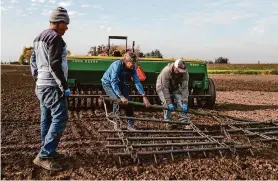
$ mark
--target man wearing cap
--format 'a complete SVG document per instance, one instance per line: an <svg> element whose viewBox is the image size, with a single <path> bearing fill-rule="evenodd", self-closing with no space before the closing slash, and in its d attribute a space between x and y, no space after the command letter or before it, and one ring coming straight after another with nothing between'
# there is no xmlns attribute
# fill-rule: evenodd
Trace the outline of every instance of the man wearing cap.
<svg viewBox="0 0 278 181"><path fill-rule="evenodd" d="M135 64L137 60L137 56L133 53L132 52L128 52L123 56L125 57L121 60L114 61L106 71L101 79L103 88L108 96L115 99L120 98L123 104L127 104L128 104L128 100L130 100L129 94L129 90L127 86L127 79L131 77L133 78L133 81L138 91L142 96L143 97L143 101L147 107L151 106L146 96L142 85L139 79L135 68ZM132 106L129 106L125 105L124 108L128 117L133 117L133 113ZM134 122L133 118L128 120L128 125L127 129L133 131L131 130L135 130L134 126ZM116 104L114 104L113 107L113 112L117 111L116 110Z"/></svg>
<svg viewBox="0 0 278 181"><path fill-rule="evenodd" d="M175 96L174 97L175 103L177 107L182 108L183 112L186 113L188 112L188 94L189 96L188 87L189 75L186 69L186 65L183 59L177 59L174 63L168 64L161 72L157 77L156 88L157 93L161 101L163 106L167 106L169 110L164 110L164 119L170 121L171 119L171 113L175 108L173 101L172 103L171 95Z"/></svg>
<svg viewBox="0 0 278 181"><path fill-rule="evenodd" d="M41 117L41 148L37 156L33 161L33 163L48 170L54 171L58 171L62 170L62 166L55 161L59 155L56 151L67 122L68 120L68 105L66 97L71 93L67 83L67 66L63 62L65 58L66 48L66 44L62 37L67 29L70 21L67 10L59 6L58 8L54 9L50 16L50 24L49 28L43 31L35 38L33 43L34 47L30 61L31 74L36 82L36 90L35 88L36 95L40 103Z"/></svg>

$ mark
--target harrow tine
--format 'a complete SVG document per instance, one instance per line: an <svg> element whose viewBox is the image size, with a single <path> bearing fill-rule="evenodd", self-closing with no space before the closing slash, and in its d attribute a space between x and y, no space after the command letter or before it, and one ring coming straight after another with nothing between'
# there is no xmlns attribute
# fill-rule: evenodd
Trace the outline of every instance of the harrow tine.
<svg viewBox="0 0 278 181"><path fill-rule="evenodd" d="M223 156L223 155L220 149L219 152L221 156L222 158Z"/></svg>
<svg viewBox="0 0 278 181"><path fill-rule="evenodd" d="M154 122L162 123L175 124L188 125L191 123L186 122L170 121L166 121L161 119L157 119L143 118L130 117L124 116L118 116L118 118L123 119L133 119L139 121ZM115 116L111 116L113 115L109 116L109 118L115 118Z"/></svg>
<svg viewBox="0 0 278 181"><path fill-rule="evenodd" d="M207 138L200 136L195 136L197 137L191 136L187 136L189 137L127 137L127 139L131 141L138 140L196 140L194 139L202 140L207 139ZM107 138L107 140L112 141L121 141L121 139L119 138ZM223 136L212 136L212 138L217 139L223 139Z"/></svg>
<svg viewBox="0 0 278 181"><path fill-rule="evenodd" d="M174 160L173 153L171 151L171 158L173 162ZM171 149L172 147L172 150L174 150L172 145Z"/></svg>
<svg viewBox="0 0 278 181"><path fill-rule="evenodd" d="M206 158L206 154L204 150L203 153ZM201 147L202 148L204 148L203 144Z"/></svg>
<svg viewBox="0 0 278 181"><path fill-rule="evenodd" d="M228 147L215 147L213 148L206 148L200 149L202 148L195 149L197 148L193 149L189 149L173 150L169 150L153 151L141 152L137 152L138 156L146 155L161 154L168 154L172 152L173 153L180 153L191 152L195 152L212 151L219 151L222 156L223 156L222 151L226 150L230 150L229 149ZM251 147L247 146L237 146L237 148L242 149L248 149ZM118 155L122 156L129 155L128 153L114 153L114 155Z"/></svg>
<svg viewBox="0 0 278 181"><path fill-rule="evenodd" d="M251 148L249 148L250 153L251 151L252 156L254 156L254 154Z"/></svg>
<svg viewBox="0 0 278 181"><path fill-rule="evenodd" d="M122 164L121 157L122 156L118 156L119 162L121 167Z"/></svg>
<svg viewBox="0 0 278 181"><path fill-rule="evenodd" d="M154 134L191 134L196 133L195 131L191 130L184 130L186 131L180 130L136 130L132 131L128 130L122 130L122 132L127 133L133 134L134 133ZM118 131L114 130L100 130L97 132L104 133L115 133Z"/></svg>
<svg viewBox="0 0 278 181"><path fill-rule="evenodd" d="M187 153L190 160L191 158L190 153L188 152Z"/></svg>
<svg viewBox="0 0 278 181"><path fill-rule="evenodd" d="M181 147L186 145L188 150L188 146L194 146L209 145L216 145L219 143L217 142L192 142L194 143L190 142L187 142L183 143L160 143L144 144L133 144L133 147L136 148L141 148L158 147L166 147L181 146ZM106 145L106 148L123 148L126 146L122 145L108 145L110 144Z"/></svg>

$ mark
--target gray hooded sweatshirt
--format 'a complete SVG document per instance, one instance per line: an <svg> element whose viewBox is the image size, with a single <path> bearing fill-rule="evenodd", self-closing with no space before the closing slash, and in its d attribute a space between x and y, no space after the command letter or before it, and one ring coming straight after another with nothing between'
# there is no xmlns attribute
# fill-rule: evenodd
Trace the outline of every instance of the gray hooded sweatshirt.
<svg viewBox="0 0 278 181"><path fill-rule="evenodd" d="M188 97L189 93L188 88L189 75L187 71L184 73L179 75L175 73L173 69L174 63L170 63L172 64L168 64L161 72L158 76L157 79L156 86L156 90L157 92L162 91L163 93L167 104L172 104L171 97L170 97L173 91L178 91L182 96L182 103L188 103Z"/></svg>

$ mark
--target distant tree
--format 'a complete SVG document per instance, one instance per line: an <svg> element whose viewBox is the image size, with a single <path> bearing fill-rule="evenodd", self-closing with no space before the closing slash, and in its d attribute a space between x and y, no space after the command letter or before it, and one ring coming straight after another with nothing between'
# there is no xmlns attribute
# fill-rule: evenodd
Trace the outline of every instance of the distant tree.
<svg viewBox="0 0 278 181"><path fill-rule="evenodd" d="M229 59L228 58L220 57L215 60L215 64L228 64L229 63Z"/></svg>
<svg viewBox="0 0 278 181"><path fill-rule="evenodd" d="M213 61L211 60L207 60L209 61L205 61L204 63L209 64L213 64Z"/></svg>
<svg viewBox="0 0 278 181"><path fill-rule="evenodd" d="M142 52L140 52L139 55L139 57L145 57L144 53Z"/></svg>
<svg viewBox="0 0 278 181"><path fill-rule="evenodd" d="M33 47L28 47L24 46L22 52L22 53L19 58L18 62L19 64L28 65L30 64L30 58L32 54L33 50Z"/></svg>
<svg viewBox="0 0 278 181"><path fill-rule="evenodd" d="M11 62L8 64L19 64L19 62L17 61L13 61L15 62Z"/></svg>
<svg viewBox="0 0 278 181"><path fill-rule="evenodd" d="M22 55L24 54L20 55L19 60L18 61L20 65L21 63L21 66L24 62L24 55Z"/></svg>
<svg viewBox="0 0 278 181"><path fill-rule="evenodd" d="M145 57L152 58L163 58L163 56L161 52L159 51L161 50L156 49L154 50L153 50L150 52L145 53Z"/></svg>

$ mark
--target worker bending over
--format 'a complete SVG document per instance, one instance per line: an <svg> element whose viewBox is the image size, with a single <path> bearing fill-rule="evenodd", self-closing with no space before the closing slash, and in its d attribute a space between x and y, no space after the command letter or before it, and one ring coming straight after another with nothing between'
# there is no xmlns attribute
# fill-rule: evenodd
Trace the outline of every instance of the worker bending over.
<svg viewBox="0 0 278 181"><path fill-rule="evenodd" d="M138 91L142 96L143 98L143 102L145 103L146 107L150 107L150 104L146 96L142 85L139 79L136 71L135 66L137 60L137 56L133 53L129 52L125 54L123 59L121 60L114 61L106 71L101 79L103 88L108 96L112 98L120 98L123 104L127 104L130 99L128 86L127 85L127 81L131 76L133 79L133 81ZM124 108L128 117L133 117L133 111L132 106L129 106L125 105ZM134 122L133 118L128 120L128 125L127 129L130 130L135 130L134 126ZM117 111L116 110L116 105L114 102L113 108L113 112Z"/></svg>

